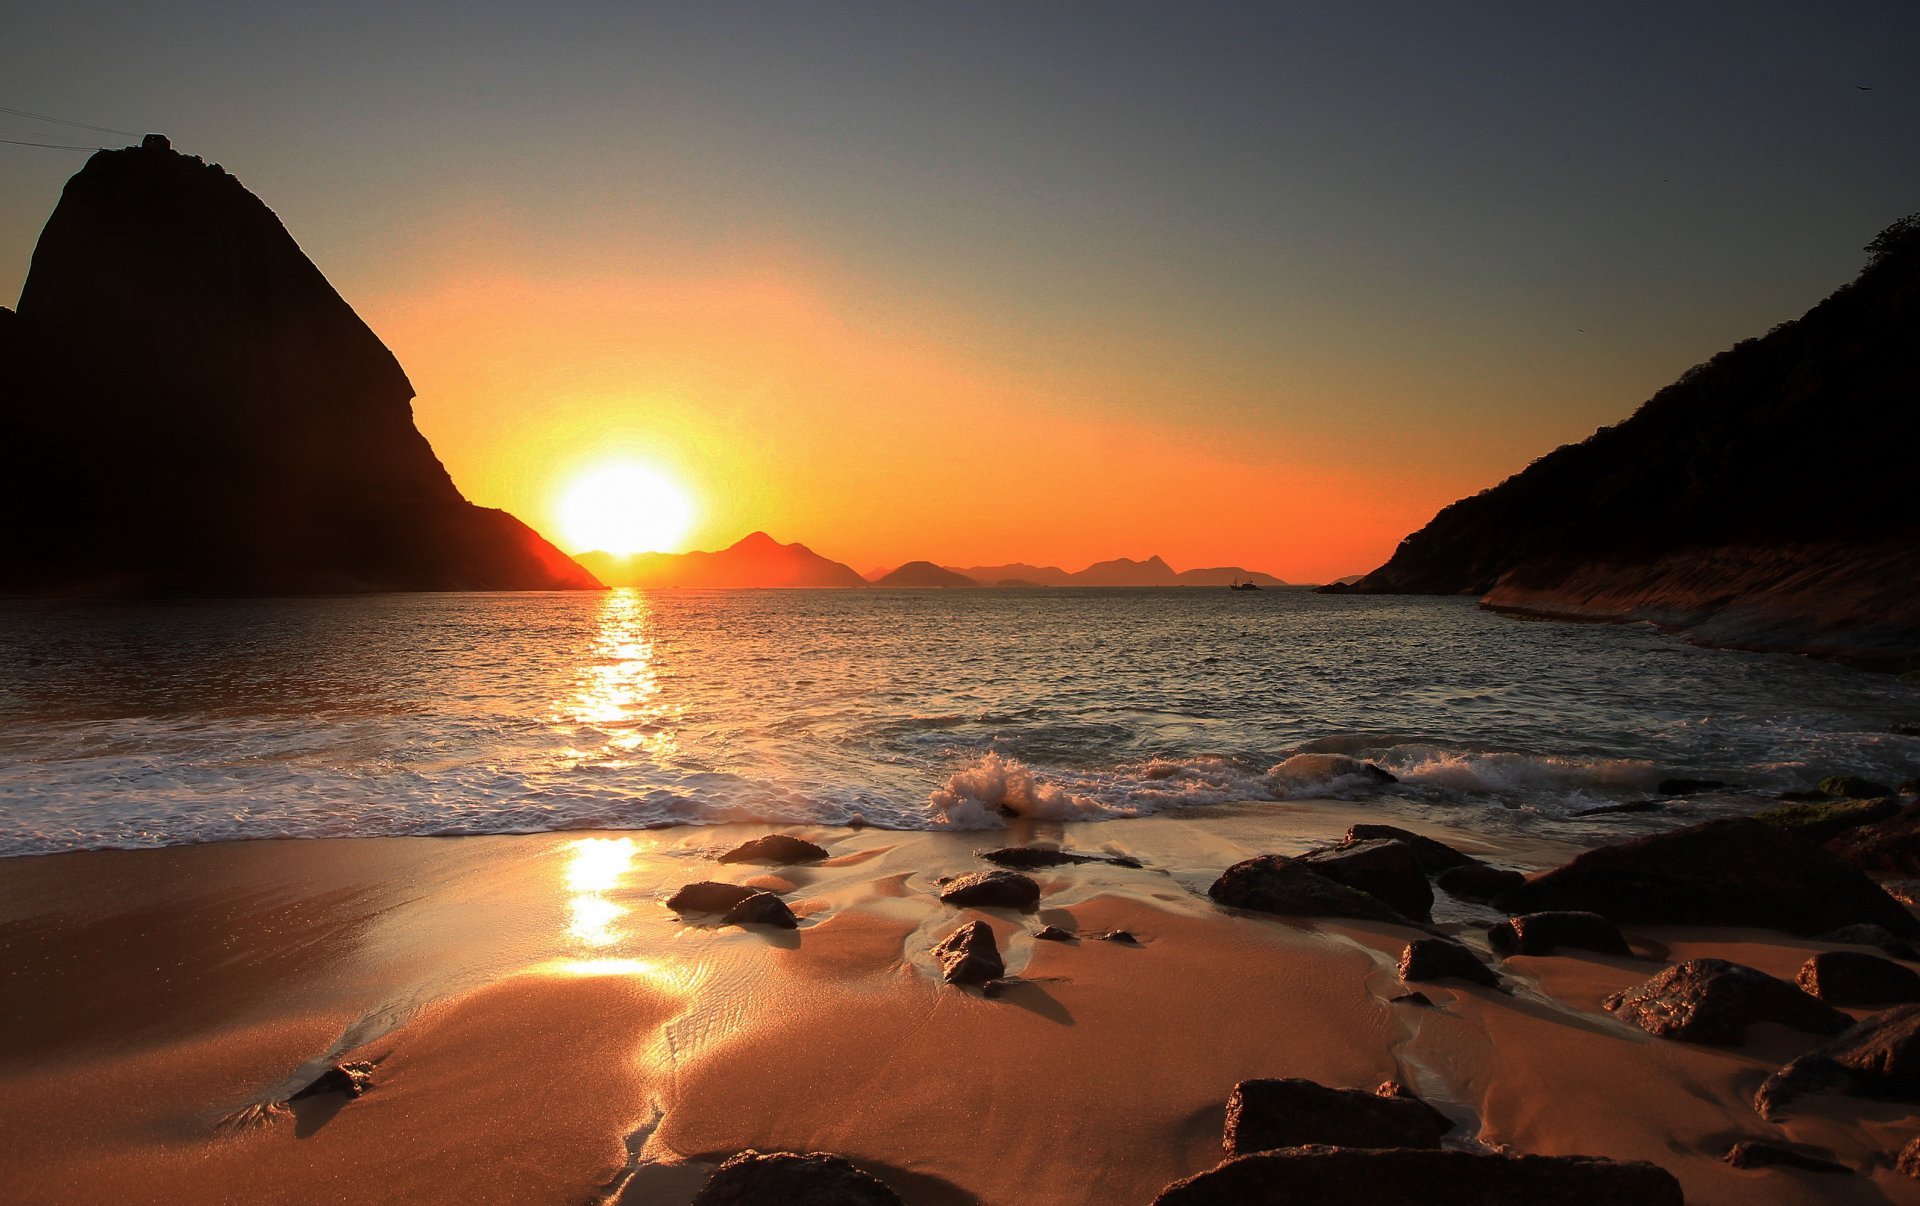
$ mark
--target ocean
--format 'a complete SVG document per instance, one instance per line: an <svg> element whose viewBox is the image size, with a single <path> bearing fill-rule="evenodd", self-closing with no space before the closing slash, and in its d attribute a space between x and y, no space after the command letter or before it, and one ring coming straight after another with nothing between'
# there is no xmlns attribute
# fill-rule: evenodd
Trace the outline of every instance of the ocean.
<svg viewBox="0 0 1920 1206"><path fill-rule="evenodd" d="M507 833L744 821L993 829L1010 813L1112 822L1222 802L1335 796L1373 802L1385 819L1423 813L1490 830L1606 825L1609 834L1673 823L1662 814L1575 818L1590 807L1652 799L1666 777L1724 780L1730 788L1687 797L1669 810L1702 815L1760 808L1770 796L1842 772L1898 783L1919 769L1920 686L1798 656L1699 649L1645 627L1522 622L1453 598L1322 596L1304 590L1078 589L925 591L617 591L605 594L444 594L285 599L0 604L0 855L268 838ZM1370 760L1398 779L1387 784L1328 754Z"/></svg>

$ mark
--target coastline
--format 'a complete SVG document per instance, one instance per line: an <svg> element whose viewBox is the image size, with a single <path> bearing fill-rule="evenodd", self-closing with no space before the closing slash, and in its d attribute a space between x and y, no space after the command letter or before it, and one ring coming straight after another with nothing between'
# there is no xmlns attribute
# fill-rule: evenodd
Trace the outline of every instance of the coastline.
<svg viewBox="0 0 1920 1206"><path fill-rule="evenodd" d="M1889 1165L1920 1123L1912 1107L1837 1099L1774 1124L1748 1104L1760 1079L1819 1039L1768 1025L1735 1050L1662 1042L1611 1018L1598 1001L1684 957L1723 956L1787 978L1820 944L1757 931L1632 927L1638 960L1572 952L1504 961L1512 995L1451 981L1420 985L1438 1008L1405 1004L1393 962L1414 931L1381 923L1271 918L1217 907L1204 890L1232 862L1336 842L1349 824L1380 818L1362 802L1221 805L1119 823L1025 823L989 834L778 827L828 847L825 863L782 868L716 863L712 856L777 827L755 824L509 837L323 839L87 852L0 860L0 945L12 966L0 1005L0 1126L33 1142L7 1144L0 1171L15 1201L333 1200L686 1202L718 1161L746 1147L837 1151L886 1181L908 1202L1149 1201L1163 1185L1217 1163L1224 1101L1239 1079L1294 1075L1351 1088L1399 1078L1486 1144L1524 1152L1651 1160L1673 1172L1693 1203L1911 1201L1915 1185ZM1095 864L1041 869L1038 913L952 908L936 899L937 878L985 868L973 851L1030 840L1139 858L1141 869ZM779 890L802 921L793 932L679 920L661 902L683 883L716 879ZM1015 982L995 998L940 983L928 948L965 920L991 926ZM1787 1170L1735 1171L1719 1158L1738 1137L1812 1143L1869 1172L1845 1179ZM1523 871L1553 866L1581 847L1567 840L1505 838L1400 818L1409 827ZM376 1064L366 1095L308 1099L283 1116L252 1114L347 1058ZM1435 925L1473 943L1500 914L1437 895ZM1077 943L1033 942L1041 923L1078 930ZM1130 930L1138 944L1100 941L1109 929Z"/></svg>

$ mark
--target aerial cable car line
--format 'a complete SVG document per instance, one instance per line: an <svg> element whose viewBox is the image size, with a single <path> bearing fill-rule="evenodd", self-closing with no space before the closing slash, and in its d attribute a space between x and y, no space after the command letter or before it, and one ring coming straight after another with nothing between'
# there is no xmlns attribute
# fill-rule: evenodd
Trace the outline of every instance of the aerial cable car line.
<svg viewBox="0 0 1920 1206"><path fill-rule="evenodd" d="M138 132L130 131L78 122L42 114L1 106L0 113L77 128L98 132L135 137L141 136Z"/></svg>
<svg viewBox="0 0 1920 1206"><path fill-rule="evenodd" d="M79 150L95 151L108 149L100 146L87 146L76 144L53 144L0 138L0 143L11 145L52 149Z"/></svg>

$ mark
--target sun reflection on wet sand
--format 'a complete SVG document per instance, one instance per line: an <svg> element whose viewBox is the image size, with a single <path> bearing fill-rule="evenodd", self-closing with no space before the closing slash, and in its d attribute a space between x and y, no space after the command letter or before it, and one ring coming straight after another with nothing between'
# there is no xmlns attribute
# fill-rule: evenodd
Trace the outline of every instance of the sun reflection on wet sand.
<svg viewBox="0 0 1920 1206"><path fill-rule="evenodd" d="M566 937L571 945L581 949L578 957L560 959L543 966L549 971L576 976L630 976L643 978L663 988L690 992L703 975L701 964L634 956L609 950L634 937L619 923L632 911L610 897L621 889L642 851L641 842L631 837L593 837L570 840L561 847L566 861L561 875L568 896Z"/></svg>
<svg viewBox="0 0 1920 1206"><path fill-rule="evenodd" d="M569 728L594 730L602 739L600 754L625 755L643 749L656 758L671 752L677 743L672 729L664 724L669 712L662 698L654 645L650 633L651 609L644 593L626 588L608 591L598 617L599 630L589 659L581 666L572 696L556 702L555 723ZM576 748L570 753L581 761L592 757L596 751Z"/></svg>

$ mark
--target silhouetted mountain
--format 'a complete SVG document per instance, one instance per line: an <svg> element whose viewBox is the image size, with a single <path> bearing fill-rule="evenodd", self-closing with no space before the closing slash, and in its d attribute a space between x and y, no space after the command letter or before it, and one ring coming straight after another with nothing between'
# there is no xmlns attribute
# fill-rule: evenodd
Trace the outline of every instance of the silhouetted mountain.
<svg viewBox="0 0 1920 1206"><path fill-rule="evenodd" d="M850 567L818 555L800 543L781 544L763 532L754 532L724 550L672 554L656 553L622 556L597 551L579 555L579 560L609 585L660 588L841 588L866 586L866 582Z"/></svg>
<svg viewBox="0 0 1920 1206"><path fill-rule="evenodd" d="M1493 489L1449 505L1353 589L1365 592L1476 594L1491 606L1545 615L1650 620L1710 643L1901 660L1920 656L1920 491L1915 491L1914 450L1920 443L1920 214L1889 228L1869 246L1870 262L1857 278L1798 319L1723 352L1659 392L1626 421L1551 453Z"/></svg>
<svg viewBox="0 0 1920 1206"><path fill-rule="evenodd" d="M1284 581L1271 575L1247 570L1241 567L1231 566L1180 571L1176 576L1176 584L1186 586L1221 586L1233 583L1250 581L1263 587L1277 587L1289 585Z"/></svg>
<svg viewBox="0 0 1920 1206"><path fill-rule="evenodd" d="M892 588L947 588L980 586L979 582L970 577L925 561L911 561L874 581L874 586Z"/></svg>
<svg viewBox="0 0 1920 1206"><path fill-rule="evenodd" d="M595 588L593 577L511 515L467 503L412 422L412 387L395 359L312 264L269 209L218 166L172 152L157 135L140 148L98 152L68 183L38 242L16 314L0 311L0 506L9 545L0 563L0 588L43 592L292 593L376 590Z"/></svg>
<svg viewBox="0 0 1920 1206"><path fill-rule="evenodd" d="M1156 554L1143 562L1122 558L1097 563L1072 575L1072 584L1084 586L1169 586L1178 584L1178 575Z"/></svg>
<svg viewBox="0 0 1920 1206"><path fill-rule="evenodd" d="M1009 581L1032 585L1069 585L1073 576L1056 566L1041 567L1023 563L1010 563L1001 565L966 567L945 567L983 584L996 585Z"/></svg>

